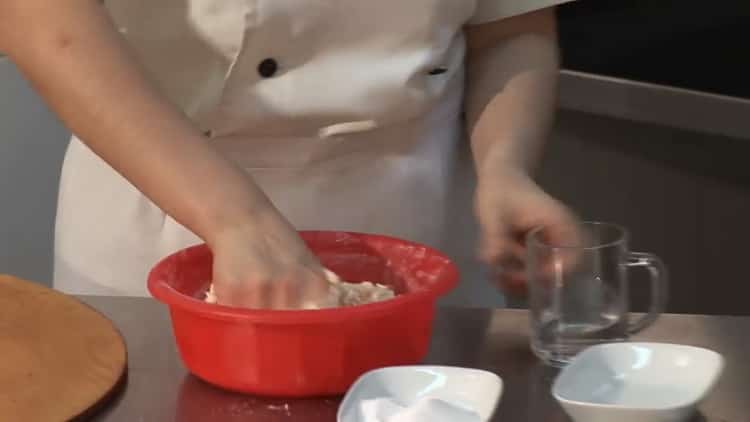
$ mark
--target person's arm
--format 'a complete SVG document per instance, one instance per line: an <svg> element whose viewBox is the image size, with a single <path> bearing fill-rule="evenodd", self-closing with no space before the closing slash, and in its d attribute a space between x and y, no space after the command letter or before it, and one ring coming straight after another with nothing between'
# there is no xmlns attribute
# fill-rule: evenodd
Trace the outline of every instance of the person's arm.
<svg viewBox="0 0 750 422"><path fill-rule="evenodd" d="M559 67L555 15L553 7L542 10L467 28L468 76L466 105L468 125L478 178L475 206L482 231L481 253L484 260L503 269L503 285L512 289L523 290L525 246L524 235L536 227L543 226L552 240L561 243L574 242L577 235L574 225L574 218L565 207L542 191L532 180L529 173L536 163L553 121L556 104L557 80Z"/></svg>
<svg viewBox="0 0 750 422"><path fill-rule="evenodd" d="M147 79L111 21L103 5L98 0L2 0L0 4L0 50L6 53L69 128L89 147L167 213L206 241L224 265L219 278L232 278L237 291L249 276L265 280L272 277L285 277L296 270L302 260L315 271L319 272L289 225L278 213L247 173L218 153L192 123L165 99ZM230 283L217 280L219 298L234 301L228 292ZM267 262L256 262L256 273L240 260L252 261L254 256ZM285 269L272 266L274 259L284 261ZM239 304L251 303L255 298L236 298Z"/></svg>
<svg viewBox="0 0 750 422"><path fill-rule="evenodd" d="M529 170L536 162L553 120L556 103L557 83L559 66L555 14L553 7L543 10L467 28L468 69L467 116L475 160L480 176L483 168L502 162L510 166Z"/></svg>
<svg viewBox="0 0 750 422"><path fill-rule="evenodd" d="M264 196L251 182L246 174L218 154L196 128L152 87L125 46L102 4L95 0L77 0L58 2L39 0L5 0L0 7L0 49L6 52L66 125L95 152L174 218L208 241L222 231L222 226L245 220L247 215L265 212L269 205Z"/></svg>

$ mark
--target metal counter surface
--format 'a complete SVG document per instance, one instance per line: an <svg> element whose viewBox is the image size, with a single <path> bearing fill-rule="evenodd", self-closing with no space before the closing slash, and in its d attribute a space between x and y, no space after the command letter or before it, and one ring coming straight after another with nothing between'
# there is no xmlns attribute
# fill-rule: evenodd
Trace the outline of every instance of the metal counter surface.
<svg viewBox="0 0 750 422"><path fill-rule="evenodd" d="M129 356L129 375L124 391L117 399L105 407L95 420L103 422L191 422L196 421L249 422L291 421L308 422L334 422L339 399L285 400L262 399L223 391L206 384L187 373L178 356L166 307L149 298L82 297L83 301L95 307L114 321L126 339ZM569 421L548 390L556 374L555 370L541 365L530 352L527 343L527 315L526 311L455 308L440 308L436 323L431 350L425 363L466 366L493 371L503 378L505 391L493 421L515 421L552 422ZM638 340L672 342L711 348L724 355L726 362L724 375L691 422L750 422L750 327L750 317L724 317L681 315L665 315L652 327L638 336Z"/></svg>

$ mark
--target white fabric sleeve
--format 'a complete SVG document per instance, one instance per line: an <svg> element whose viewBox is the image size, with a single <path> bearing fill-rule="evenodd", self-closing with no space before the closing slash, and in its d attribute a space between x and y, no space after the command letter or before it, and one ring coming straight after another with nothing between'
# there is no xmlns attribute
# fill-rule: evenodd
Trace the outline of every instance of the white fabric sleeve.
<svg viewBox="0 0 750 422"><path fill-rule="evenodd" d="M471 24L478 24L490 22L554 6L572 1L573 0L476 0L477 4L474 15L468 23Z"/></svg>

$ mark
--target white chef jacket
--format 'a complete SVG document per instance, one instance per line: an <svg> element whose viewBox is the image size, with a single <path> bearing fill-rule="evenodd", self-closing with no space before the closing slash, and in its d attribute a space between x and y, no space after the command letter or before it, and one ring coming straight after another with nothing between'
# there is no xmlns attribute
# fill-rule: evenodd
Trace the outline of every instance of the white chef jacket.
<svg viewBox="0 0 750 422"><path fill-rule="evenodd" d="M567 0L109 0L108 6L116 23L163 92L208 134L213 145L248 171L285 216L299 229L334 229L388 234L441 247L454 150L463 133L460 117L463 93L464 25L487 22L559 4ZM200 242L196 236L171 219L74 137L66 154L61 181L56 230L54 287L75 294L146 295L146 274L155 262L173 251Z"/></svg>

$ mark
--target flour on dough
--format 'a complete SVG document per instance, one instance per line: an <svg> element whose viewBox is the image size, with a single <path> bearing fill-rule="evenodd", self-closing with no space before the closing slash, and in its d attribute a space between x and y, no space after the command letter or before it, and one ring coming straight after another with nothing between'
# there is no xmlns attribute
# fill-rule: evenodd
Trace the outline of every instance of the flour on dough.
<svg viewBox="0 0 750 422"><path fill-rule="evenodd" d="M215 294L214 289L213 283L211 283L208 290L205 295L205 302L212 304L216 304L218 300Z"/></svg>
<svg viewBox="0 0 750 422"><path fill-rule="evenodd" d="M352 306L383 301L395 297L395 293L392 288L387 286L370 282L352 283L344 282L334 273L325 269L325 275L327 280L330 284L328 297L320 303L307 303L302 306L303 309L319 309ZM216 304L217 300L212 283L206 293L205 302Z"/></svg>

